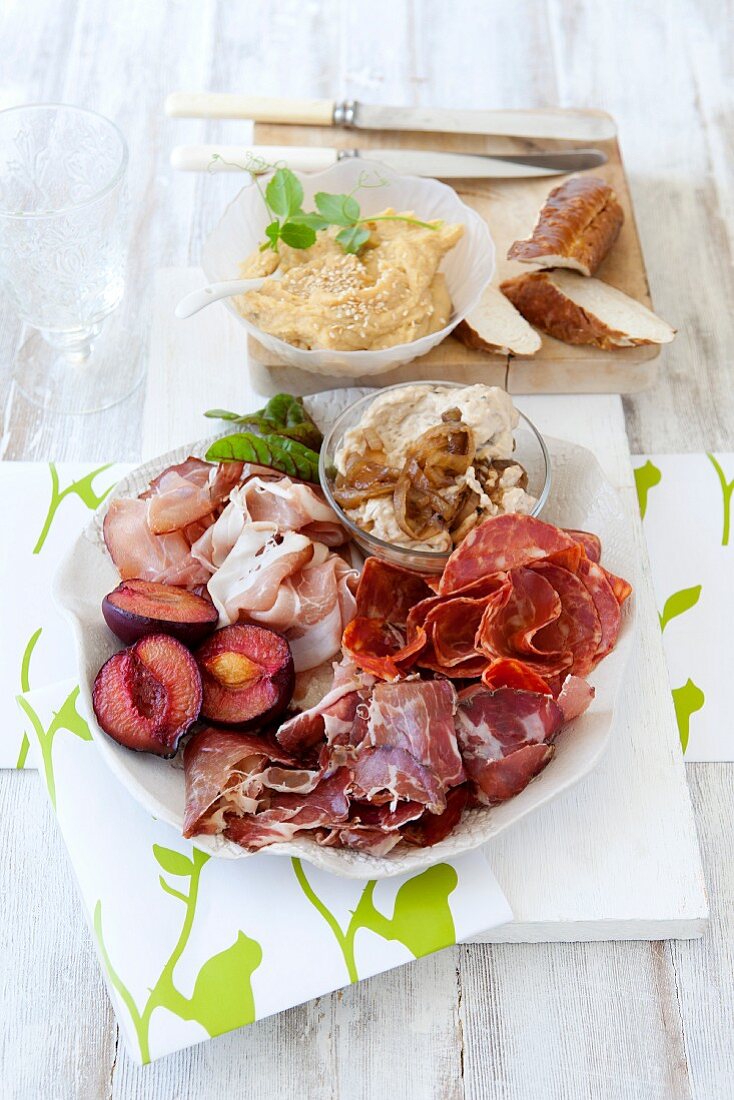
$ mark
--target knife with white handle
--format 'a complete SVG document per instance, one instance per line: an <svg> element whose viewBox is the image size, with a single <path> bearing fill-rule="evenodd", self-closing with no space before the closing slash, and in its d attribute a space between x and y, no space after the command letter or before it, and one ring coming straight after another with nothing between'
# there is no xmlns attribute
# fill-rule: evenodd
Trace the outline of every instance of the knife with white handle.
<svg viewBox="0 0 734 1100"><path fill-rule="evenodd" d="M400 173L438 178L499 179L543 177L582 171L602 165L608 159L603 152L595 149L542 153L490 156L401 149L340 150L314 147L272 146L197 146L178 146L171 152L171 164L176 169L186 171L267 171L273 164L284 163L293 169L308 172L319 172L331 167L340 160L358 157L384 163Z"/></svg>
<svg viewBox="0 0 734 1100"><path fill-rule="evenodd" d="M166 114L173 117L244 119L265 123L333 126L362 129L463 133L596 142L616 136L616 125L611 117L603 113L555 109L521 110L485 110L371 105L355 101L338 101L326 99L296 100L222 93L189 93L177 92L168 96L165 103Z"/></svg>

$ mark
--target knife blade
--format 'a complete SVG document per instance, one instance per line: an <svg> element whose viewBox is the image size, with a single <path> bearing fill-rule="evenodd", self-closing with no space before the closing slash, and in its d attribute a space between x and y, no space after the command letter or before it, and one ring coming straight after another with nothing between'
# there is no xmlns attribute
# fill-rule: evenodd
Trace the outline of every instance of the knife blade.
<svg viewBox="0 0 734 1100"><path fill-rule="evenodd" d="M357 101L303 100L272 98L225 93L176 93L167 96L164 109L170 117L237 118L267 123L330 126L365 129L451 132L594 142L612 138L617 134L614 119L605 113L562 109L502 110L459 109L426 107L398 107L368 104Z"/></svg>
<svg viewBox="0 0 734 1100"><path fill-rule="evenodd" d="M339 150L313 147L273 146L199 146L177 146L171 153L172 168L185 171L247 171L283 162L293 169L304 171L323 171L341 160L355 158L384 163L398 172L437 178L496 179L529 178L572 173L600 166L606 162L607 156L600 150L592 149L526 154L505 154L494 156L400 149Z"/></svg>

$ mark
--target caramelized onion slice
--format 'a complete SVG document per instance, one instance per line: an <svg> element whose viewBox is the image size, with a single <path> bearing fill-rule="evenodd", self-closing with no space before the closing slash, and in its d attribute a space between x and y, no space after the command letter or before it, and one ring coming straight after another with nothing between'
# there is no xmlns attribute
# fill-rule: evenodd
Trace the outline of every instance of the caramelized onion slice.
<svg viewBox="0 0 734 1100"><path fill-rule="evenodd" d="M471 428L462 421L449 420L440 424L422 434L409 450L408 456L415 459L424 472L430 484L436 488L446 488L454 484L457 478L463 475L472 464L476 451L474 434Z"/></svg>

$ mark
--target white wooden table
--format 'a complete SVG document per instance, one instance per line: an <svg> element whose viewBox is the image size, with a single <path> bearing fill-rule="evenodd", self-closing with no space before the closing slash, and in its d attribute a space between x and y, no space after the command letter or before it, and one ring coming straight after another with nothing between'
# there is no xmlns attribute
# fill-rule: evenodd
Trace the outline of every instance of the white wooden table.
<svg viewBox="0 0 734 1100"><path fill-rule="evenodd" d="M476 106L582 105L604 107L618 118L656 305L682 332L664 357L659 387L624 403L631 446L636 451L734 449L734 392L729 371L734 289L732 151L732 3L529 0L409 0L165 3L151 0L112 7L101 0L7 0L0 12L0 105L59 99L94 107L118 120L131 145L131 182L136 218L129 291L140 303L140 325L130 355L144 355L150 327L149 291L156 266L196 263L202 238L237 184L230 177L173 177L166 162L172 144L244 136L237 123L164 122L162 97L174 88L255 89L267 94L351 96L375 101ZM711 928L702 941L469 946L445 952L141 1070L117 1046L116 1029L59 840L35 773L0 773L0 1095L16 1098L119 1097L358 1097L649 1098L729 1098L734 1092L734 877L732 870L734 780L731 765L688 765L712 908ZM17 321L0 303L0 399L5 410L0 450L3 458L135 458L139 455L143 391L110 412L74 424L40 418L10 387L9 366L21 335Z"/></svg>

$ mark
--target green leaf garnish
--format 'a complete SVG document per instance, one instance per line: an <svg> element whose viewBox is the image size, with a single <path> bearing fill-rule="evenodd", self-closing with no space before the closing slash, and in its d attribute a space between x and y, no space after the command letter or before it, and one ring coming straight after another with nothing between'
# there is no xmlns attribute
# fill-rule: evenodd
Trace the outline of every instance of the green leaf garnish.
<svg viewBox="0 0 734 1100"><path fill-rule="evenodd" d="M336 239L342 246L345 252L356 254L370 237L370 231L359 225L355 225L348 228L344 228L336 235Z"/></svg>
<svg viewBox="0 0 734 1100"><path fill-rule="evenodd" d="M279 168L268 183L265 192L266 201L272 213L281 218L288 218L300 211L303 200L303 188L295 174L287 168Z"/></svg>
<svg viewBox="0 0 734 1100"><path fill-rule="evenodd" d="M441 222L428 223L400 214L378 215L371 218L362 216L360 206L353 193L359 189L385 185L388 181L378 178L376 183L370 183L365 172L352 193L331 194L319 191L314 198L318 212L303 212L302 205L304 196L302 184L290 169L278 166L264 190L258 179L259 173L276 167L259 160L251 166L245 165L258 189L271 219L265 230L266 241L260 245L260 251L277 250L281 240L294 249L306 249L315 243L317 233L333 226L342 228L335 238L347 253L358 253L370 237L369 231L364 228L365 223L376 221L399 221L428 229L437 229Z"/></svg>
<svg viewBox="0 0 734 1100"><path fill-rule="evenodd" d="M346 194L330 194L321 192L316 194L314 200L318 210L331 224L347 227L352 225L360 218L360 208L358 203L352 195Z"/></svg>
<svg viewBox="0 0 734 1100"><path fill-rule="evenodd" d="M219 419L250 426L263 435L275 434L296 440L316 452L320 449L322 441L322 433L304 407L302 398L286 394L278 394L271 398L263 408L252 413L243 414L221 409L208 410L204 415L210 418Z"/></svg>
<svg viewBox="0 0 734 1100"><path fill-rule="evenodd" d="M280 238L286 244L295 249L304 249L309 247L315 243L316 239L316 233L314 229L308 225L292 221L287 221L282 226L280 232Z"/></svg>
<svg viewBox="0 0 734 1100"><path fill-rule="evenodd" d="M259 436L251 432L243 432L227 436L212 443L205 456L207 460L221 462L238 461L251 462L271 467L289 476L314 483L318 483L318 454L310 448L295 440L278 435L269 435Z"/></svg>

